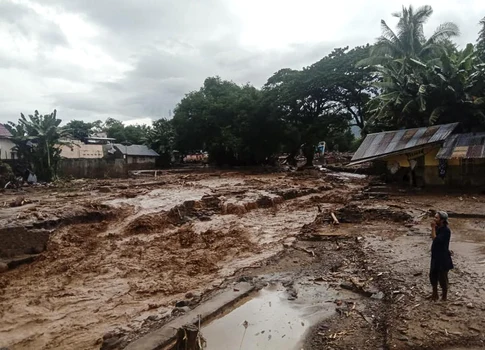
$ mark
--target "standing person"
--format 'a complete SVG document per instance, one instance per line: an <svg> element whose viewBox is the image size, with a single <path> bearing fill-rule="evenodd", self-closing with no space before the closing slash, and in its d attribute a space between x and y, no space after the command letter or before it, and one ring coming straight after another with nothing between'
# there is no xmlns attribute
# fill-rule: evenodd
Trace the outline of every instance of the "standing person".
<svg viewBox="0 0 485 350"><path fill-rule="evenodd" d="M448 226L448 215L445 211L440 211L435 214L434 219L431 224L432 231L431 236L433 240L431 248L430 280L433 290L431 298L433 300L438 300L438 282L442 290L442 300L447 301L448 285L448 274L449 270L453 269L453 265L449 245L451 236L451 232Z"/></svg>

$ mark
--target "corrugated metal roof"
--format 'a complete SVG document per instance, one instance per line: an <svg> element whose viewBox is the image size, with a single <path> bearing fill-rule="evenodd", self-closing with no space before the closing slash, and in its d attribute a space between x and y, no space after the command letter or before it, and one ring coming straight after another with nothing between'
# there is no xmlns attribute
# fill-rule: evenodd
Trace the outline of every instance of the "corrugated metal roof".
<svg viewBox="0 0 485 350"><path fill-rule="evenodd" d="M436 157L438 159L467 158L485 158L485 133L468 133L466 134L458 134L450 136L445 142L443 146L438 153Z"/></svg>
<svg viewBox="0 0 485 350"><path fill-rule="evenodd" d="M357 151L354 155L350 164L354 164L372 160L386 156L391 154L413 149L425 145L444 141L453 131L458 125L458 123L447 124L413 129L391 131L379 133L369 134L365 139Z"/></svg>
<svg viewBox="0 0 485 350"><path fill-rule="evenodd" d="M133 145L127 146L120 144L112 144L123 154L125 154L131 156L137 156L154 157L158 157L159 155L158 153L144 145Z"/></svg>
<svg viewBox="0 0 485 350"><path fill-rule="evenodd" d="M8 129L2 124L0 124L0 137L7 138L13 137L12 136Z"/></svg>

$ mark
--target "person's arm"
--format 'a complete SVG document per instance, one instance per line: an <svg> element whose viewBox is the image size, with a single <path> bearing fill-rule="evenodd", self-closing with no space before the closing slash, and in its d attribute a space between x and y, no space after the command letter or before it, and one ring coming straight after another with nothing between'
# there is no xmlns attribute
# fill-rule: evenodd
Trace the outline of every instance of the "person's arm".
<svg viewBox="0 0 485 350"><path fill-rule="evenodd" d="M436 225L433 221L433 223L431 223L432 232L431 233L431 238L434 240L436 237Z"/></svg>

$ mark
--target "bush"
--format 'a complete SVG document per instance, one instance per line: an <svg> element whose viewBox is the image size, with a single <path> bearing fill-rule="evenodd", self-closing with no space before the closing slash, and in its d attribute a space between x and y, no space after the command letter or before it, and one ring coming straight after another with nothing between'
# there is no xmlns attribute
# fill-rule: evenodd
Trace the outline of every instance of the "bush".
<svg viewBox="0 0 485 350"><path fill-rule="evenodd" d="M0 161L0 188L4 188L6 184L10 181L14 180L15 178L14 174L10 166L10 165L7 164Z"/></svg>

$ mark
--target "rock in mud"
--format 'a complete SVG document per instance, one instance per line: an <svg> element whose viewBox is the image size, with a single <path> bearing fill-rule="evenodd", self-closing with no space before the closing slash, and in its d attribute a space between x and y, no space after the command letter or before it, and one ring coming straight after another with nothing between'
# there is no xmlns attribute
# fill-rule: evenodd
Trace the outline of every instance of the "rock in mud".
<svg viewBox="0 0 485 350"><path fill-rule="evenodd" d="M103 340L109 339L114 337L117 334L114 332L107 332L109 333L105 333L103 336Z"/></svg>
<svg viewBox="0 0 485 350"><path fill-rule="evenodd" d="M348 282L342 282L340 285L341 288L347 290L353 291L354 289L354 285L352 283Z"/></svg>
<svg viewBox="0 0 485 350"><path fill-rule="evenodd" d="M384 298L384 293L382 291L378 291L380 292L371 295L371 297L372 299L381 300Z"/></svg>
<svg viewBox="0 0 485 350"><path fill-rule="evenodd" d="M249 282L253 281L253 277L251 276L241 276L238 280L238 282Z"/></svg>
<svg viewBox="0 0 485 350"><path fill-rule="evenodd" d="M130 199L135 198L138 196L138 193L134 191L125 191L127 192L123 192L122 195L126 198Z"/></svg>
<svg viewBox="0 0 485 350"><path fill-rule="evenodd" d="M37 246L38 247L34 247L31 249L31 253L34 254L38 254L42 253L45 249L45 247L41 247Z"/></svg>
<svg viewBox="0 0 485 350"><path fill-rule="evenodd" d="M185 298L188 299L192 299L194 296L195 295L191 292L187 292L189 293L186 293Z"/></svg>
<svg viewBox="0 0 485 350"><path fill-rule="evenodd" d="M98 190L101 193L108 193L112 192L111 188L107 186L101 186L103 187L99 187Z"/></svg>
<svg viewBox="0 0 485 350"><path fill-rule="evenodd" d="M27 203L29 203L29 201L24 198L26 197L19 197L15 199L15 200L10 203L10 207L18 207L22 206Z"/></svg>
<svg viewBox="0 0 485 350"><path fill-rule="evenodd" d="M294 280L288 280L290 281L286 281L282 283L283 286L289 288L293 286L295 282Z"/></svg>
<svg viewBox="0 0 485 350"><path fill-rule="evenodd" d="M103 337L102 346L101 344L100 350L108 350L115 349L122 343L124 335L123 333L107 332Z"/></svg>
<svg viewBox="0 0 485 350"><path fill-rule="evenodd" d="M172 310L172 316L177 316L188 312L192 310L191 309L189 306L184 306L182 307L177 307Z"/></svg>
<svg viewBox="0 0 485 350"><path fill-rule="evenodd" d="M175 306L180 308L183 307L187 306L188 304L189 303L185 300L181 300L181 301L176 302Z"/></svg>
<svg viewBox="0 0 485 350"><path fill-rule="evenodd" d="M6 263L0 262L0 273L8 271L9 269L8 265ZM4 348L0 348L0 350L2 349Z"/></svg>

